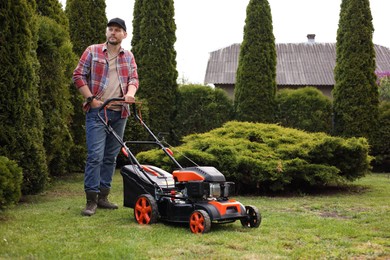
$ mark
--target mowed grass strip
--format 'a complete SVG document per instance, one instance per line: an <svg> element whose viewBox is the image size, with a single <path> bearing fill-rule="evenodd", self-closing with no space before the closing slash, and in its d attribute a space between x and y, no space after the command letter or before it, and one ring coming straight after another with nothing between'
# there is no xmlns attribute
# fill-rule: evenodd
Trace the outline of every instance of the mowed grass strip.
<svg viewBox="0 0 390 260"><path fill-rule="evenodd" d="M246 205L253 205L259 208L262 215L262 223L259 229L251 229L243 228L239 221L229 224L213 225L209 234L195 235L191 233L187 225L177 225L159 222L153 225L141 226L135 222L132 209L121 207L117 210L106 210L98 209L96 215L89 217L82 217L80 213L85 204L83 188L83 176L79 174L54 181L52 185L44 194L26 197L20 204L0 215L0 259L350 259L390 259L390 174L371 174L348 186L319 191L309 194L250 197L233 197ZM122 206L123 200L123 188L121 175L117 172L114 178L111 200Z"/></svg>

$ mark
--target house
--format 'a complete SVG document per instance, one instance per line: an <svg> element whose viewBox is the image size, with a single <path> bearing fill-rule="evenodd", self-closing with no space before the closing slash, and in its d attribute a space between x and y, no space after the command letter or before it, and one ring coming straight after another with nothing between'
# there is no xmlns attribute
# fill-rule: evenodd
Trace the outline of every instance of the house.
<svg viewBox="0 0 390 260"><path fill-rule="evenodd" d="M336 43L319 43L315 42L315 34L307 34L308 41L303 43L282 43L276 44L277 58L276 80L278 89L289 88L299 88L307 86L312 86L317 88L322 91L325 95L331 97L331 92L335 84L334 75L334 69L336 61ZM230 97L234 98L234 87L239 56L240 44L234 44L227 47L211 52L207 66L205 78L205 84L211 84L226 91ZM376 55L377 72L386 72L390 71L390 49L386 47L374 44Z"/></svg>

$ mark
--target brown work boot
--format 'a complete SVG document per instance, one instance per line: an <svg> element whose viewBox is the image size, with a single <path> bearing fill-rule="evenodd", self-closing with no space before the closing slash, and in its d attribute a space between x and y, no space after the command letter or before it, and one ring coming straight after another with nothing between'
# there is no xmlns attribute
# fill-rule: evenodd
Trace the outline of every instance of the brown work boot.
<svg viewBox="0 0 390 260"><path fill-rule="evenodd" d="M115 204L108 201L108 196L110 192L110 189L108 188L100 188L100 192L98 195L98 201L97 205L99 208L112 209L118 209L118 206Z"/></svg>
<svg viewBox="0 0 390 260"><path fill-rule="evenodd" d="M94 214L95 214L97 206L97 197L98 193L96 192L86 192L86 199L87 201L85 209L80 213L84 216L90 216Z"/></svg>

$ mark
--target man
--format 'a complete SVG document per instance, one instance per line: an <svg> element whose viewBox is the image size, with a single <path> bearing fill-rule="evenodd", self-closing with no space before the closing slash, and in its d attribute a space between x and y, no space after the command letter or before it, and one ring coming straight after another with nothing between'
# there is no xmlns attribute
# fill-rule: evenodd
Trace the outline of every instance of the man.
<svg viewBox="0 0 390 260"><path fill-rule="evenodd" d="M116 157L120 150L120 145L114 137L106 132L104 124L97 117L99 108L106 99L114 97L124 97L125 101L131 102L135 101L135 95L139 84L138 80L137 67L133 54L129 51L125 50L121 47L122 40L127 37L125 21L119 18L114 18L108 22L106 30L106 42L89 46L83 53L73 74L73 82L85 99L83 107L86 112L86 132L87 154L84 182L87 204L81 215L90 216L95 214L96 208L118 209L118 206L108 201L108 196L110 192L112 177L114 173L116 164ZM113 107L107 110L107 116L113 129L123 138L123 135L129 111L128 105L123 105L120 107Z"/></svg>

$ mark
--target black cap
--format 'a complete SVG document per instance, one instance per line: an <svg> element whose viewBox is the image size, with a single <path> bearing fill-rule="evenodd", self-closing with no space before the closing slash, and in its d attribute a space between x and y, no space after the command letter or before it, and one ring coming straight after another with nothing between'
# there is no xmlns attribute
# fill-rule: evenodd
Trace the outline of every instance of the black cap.
<svg viewBox="0 0 390 260"><path fill-rule="evenodd" d="M125 21L119 18L115 18L111 19L108 23L107 26L111 26L111 25L115 24L122 28L125 32L126 30L126 28Z"/></svg>

